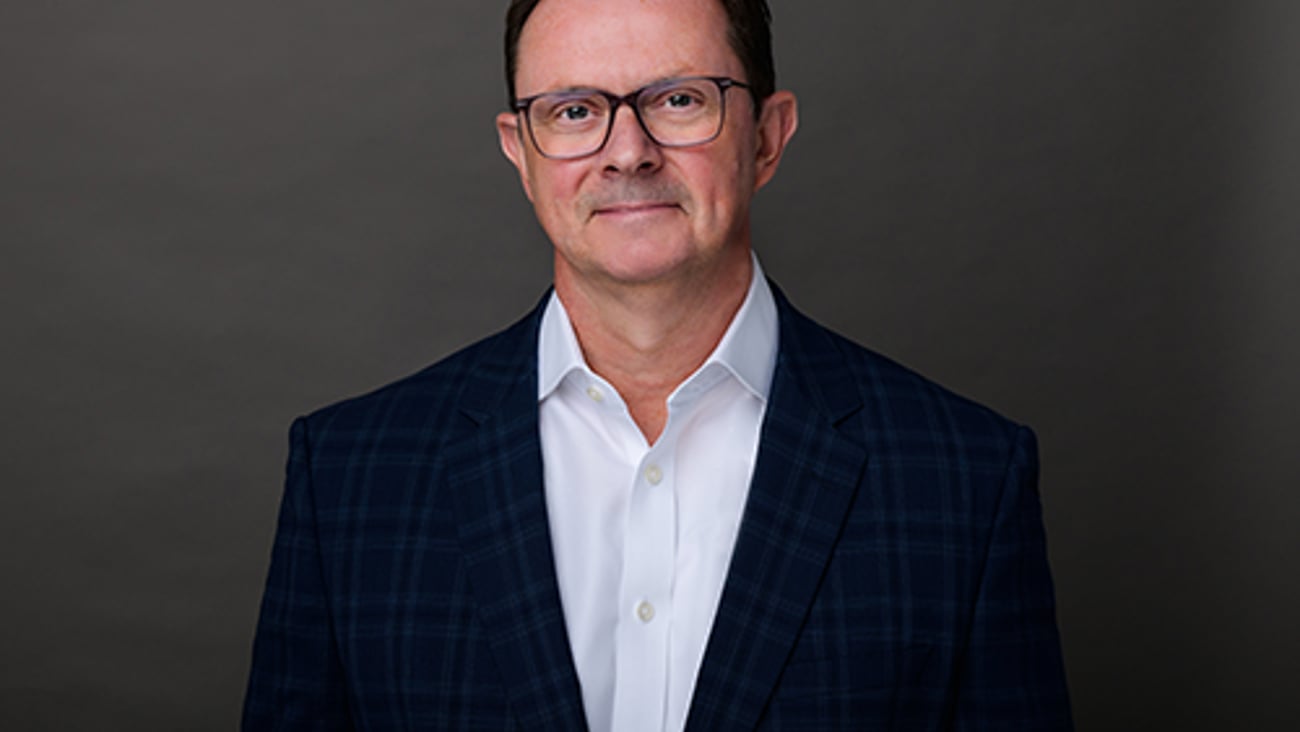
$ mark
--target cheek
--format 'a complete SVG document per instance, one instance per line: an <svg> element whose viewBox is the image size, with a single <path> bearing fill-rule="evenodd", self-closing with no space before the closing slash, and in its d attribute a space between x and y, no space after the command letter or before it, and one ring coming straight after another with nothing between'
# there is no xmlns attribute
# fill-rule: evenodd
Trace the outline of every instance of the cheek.
<svg viewBox="0 0 1300 732"><path fill-rule="evenodd" d="M730 225L729 219L734 218L746 205L753 191L754 173L752 165L746 165L746 161L736 156L725 159L709 161L708 166L703 172L705 185L698 189L704 196L705 209L710 212L714 225Z"/></svg>
<svg viewBox="0 0 1300 732"><path fill-rule="evenodd" d="M571 214L571 207L576 197L577 186L579 182L575 176L563 170L558 170L553 166L541 166L533 169L534 173L530 177L534 204L539 215L552 219Z"/></svg>

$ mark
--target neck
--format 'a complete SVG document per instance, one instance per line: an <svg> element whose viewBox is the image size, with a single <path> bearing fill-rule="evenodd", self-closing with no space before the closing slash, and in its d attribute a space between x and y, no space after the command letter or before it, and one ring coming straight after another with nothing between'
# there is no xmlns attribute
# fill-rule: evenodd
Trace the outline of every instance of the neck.
<svg viewBox="0 0 1300 732"><path fill-rule="evenodd" d="M617 389L648 443L653 444L662 432L667 420L667 396L703 363L719 342L747 295L753 269L747 246L725 256L712 267L646 283L597 283L580 277L557 258L555 284L589 367Z"/></svg>

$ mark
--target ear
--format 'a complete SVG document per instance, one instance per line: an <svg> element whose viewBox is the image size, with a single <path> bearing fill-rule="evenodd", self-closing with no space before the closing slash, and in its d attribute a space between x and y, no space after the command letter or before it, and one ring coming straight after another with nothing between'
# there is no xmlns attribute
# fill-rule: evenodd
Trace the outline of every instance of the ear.
<svg viewBox="0 0 1300 732"><path fill-rule="evenodd" d="M528 172L528 163L519 114L510 112L500 112L496 118L496 125L499 137L499 141L503 154L516 168L519 174L524 191L529 200L533 201Z"/></svg>
<svg viewBox="0 0 1300 732"><path fill-rule="evenodd" d="M756 168L756 190L770 181L774 174L787 144L797 129L798 121L797 100L792 92L781 90L775 92L764 101L757 127Z"/></svg>

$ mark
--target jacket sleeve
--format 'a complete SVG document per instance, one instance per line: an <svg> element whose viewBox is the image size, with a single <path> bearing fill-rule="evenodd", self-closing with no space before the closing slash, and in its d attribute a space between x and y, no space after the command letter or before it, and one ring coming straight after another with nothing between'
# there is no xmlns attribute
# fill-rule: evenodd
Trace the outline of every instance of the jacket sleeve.
<svg viewBox="0 0 1300 732"><path fill-rule="evenodd" d="M278 730L352 730L347 701L347 693L328 603L312 490L311 463L307 420L299 417L290 429L290 447L286 483L254 645L251 671L244 706L242 728L247 731Z"/></svg>
<svg viewBox="0 0 1300 732"><path fill-rule="evenodd" d="M953 729L959 732L980 732L995 730L1069 730L1073 728L1056 620L1052 581L1050 577L1038 489L1038 465L1035 435L1023 426L1018 431L997 506L970 627L969 642L959 670Z"/></svg>

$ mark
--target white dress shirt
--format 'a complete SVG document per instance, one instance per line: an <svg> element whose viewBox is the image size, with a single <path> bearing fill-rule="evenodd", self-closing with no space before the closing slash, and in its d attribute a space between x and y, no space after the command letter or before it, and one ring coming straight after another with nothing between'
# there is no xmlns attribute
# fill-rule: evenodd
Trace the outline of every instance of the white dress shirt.
<svg viewBox="0 0 1300 732"><path fill-rule="evenodd" d="M755 257L749 293L717 346L701 367L674 390L667 400L668 416L664 430L653 445L647 443L618 392L588 367L561 301L553 294L543 315L539 335L539 418L546 502L565 622L591 732L681 731L722 590L750 483L777 352L778 323L772 294Z"/></svg>

